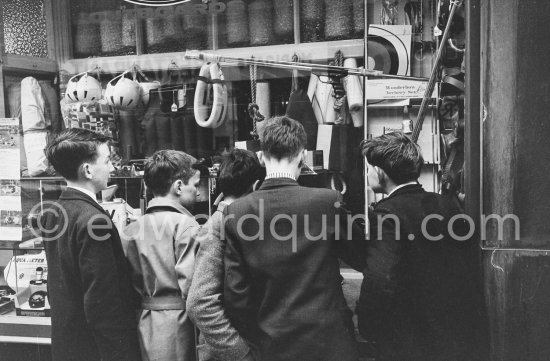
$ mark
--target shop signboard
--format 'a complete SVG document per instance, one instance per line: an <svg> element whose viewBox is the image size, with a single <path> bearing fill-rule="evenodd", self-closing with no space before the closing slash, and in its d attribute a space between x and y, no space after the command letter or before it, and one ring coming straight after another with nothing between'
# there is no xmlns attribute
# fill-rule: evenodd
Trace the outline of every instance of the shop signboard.
<svg viewBox="0 0 550 361"><path fill-rule="evenodd" d="M219 14L226 10L226 6L224 2L213 1L209 3L198 3L200 4L191 3L190 0L125 0L126 2L149 7L157 7L157 10L144 8L137 9L137 14L143 18L153 17L157 15L163 14L164 11L162 7L171 6L168 10L167 14L185 15L190 13L205 14L215 13Z"/></svg>
<svg viewBox="0 0 550 361"><path fill-rule="evenodd" d="M392 99L406 99L423 98L426 90L428 82L426 81L407 80L397 79L380 79L372 80L368 79L366 85L366 95L367 99L379 99L383 100ZM434 89L430 98L437 98L437 91Z"/></svg>

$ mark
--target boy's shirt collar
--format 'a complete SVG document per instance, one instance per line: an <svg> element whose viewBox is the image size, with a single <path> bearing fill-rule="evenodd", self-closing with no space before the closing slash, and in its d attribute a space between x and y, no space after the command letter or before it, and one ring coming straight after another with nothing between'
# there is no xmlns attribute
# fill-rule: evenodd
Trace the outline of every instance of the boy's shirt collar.
<svg viewBox="0 0 550 361"><path fill-rule="evenodd" d="M395 187L387 196L388 197L394 193L399 189L409 185L415 185L419 183L416 181L412 181L410 182L401 184Z"/></svg>
<svg viewBox="0 0 550 361"><path fill-rule="evenodd" d="M150 213L161 208L171 208L180 213L192 216L192 215L185 207L178 203L174 201L162 198L153 198L149 203L145 213Z"/></svg>
<svg viewBox="0 0 550 361"><path fill-rule="evenodd" d="M95 203L99 204L96 197L96 194L89 190L84 188L72 185L66 187L69 188L77 190L85 194L95 201Z"/></svg>

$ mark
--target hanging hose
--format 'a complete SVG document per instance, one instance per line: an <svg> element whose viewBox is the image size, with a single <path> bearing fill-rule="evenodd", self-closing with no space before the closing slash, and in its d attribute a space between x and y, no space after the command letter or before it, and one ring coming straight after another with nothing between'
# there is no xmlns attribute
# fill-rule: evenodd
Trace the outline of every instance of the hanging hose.
<svg viewBox="0 0 550 361"><path fill-rule="evenodd" d="M262 121L266 118L260 113L259 108L256 102L257 88L257 66L257 64L250 65L250 73L251 95L251 102L248 107L249 116L253 119L253 129L251 133L254 140L259 139L259 135L257 129L257 123Z"/></svg>
<svg viewBox="0 0 550 361"><path fill-rule="evenodd" d="M347 99L344 87L342 83L342 77L332 77L331 79L333 88L334 90L333 95L335 99L334 106L334 110L337 112L338 116L334 124L346 124L347 120L347 114L346 105ZM338 50L335 54L334 61L334 65L339 67L343 67L344 63L344 56L342 51Z"/></svg>

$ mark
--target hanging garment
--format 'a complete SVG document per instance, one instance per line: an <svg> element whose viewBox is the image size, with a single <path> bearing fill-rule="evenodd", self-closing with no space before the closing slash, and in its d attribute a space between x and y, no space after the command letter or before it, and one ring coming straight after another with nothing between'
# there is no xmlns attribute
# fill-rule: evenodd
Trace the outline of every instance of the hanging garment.
<svg viewBox="0 0 550 361"><path fill-rule="evenodd" d="M63 128L61 116L58 91L53 87L50 81L44 81L40 80L39 83L44 101L45 111L44 115L45 119L46 128L52 131L52 133L56 133L60 132Z"/></svg>
<svg viewBox="0 0 550 361"><path fill-rule="evenodd" d="M46 128L45 108L46 108L45 102L40 85L36 79L28 76L21 81L21 108L22 128L24 136L23 140L29 176L37 176L47 171L48 167L48 163L44 151L48 142L48 132Z"/></svg>
<svg viewBox="0 0 550 361"><path fill-rule="evenodd" d="M292 90L286 112L286 115L300 122L304 126L307 136L307 145L306 149L311 150L315 150L317 141L318 125L316 117L306 90L305 90L300 81L298 81L298 89Z"/></svg>
<svg viewBox="0 0 550 361"><path fill-rule="evenodd" d="M193 108L188 106L181 108L176 112L172 112L171 107L173 103L172 95L172 91L163 92L161 89L157 91L151 91L149 106L141 122L144 138L144 147L143 151L146 156L151 156L156 150L168 149L181 150L197 158L208 156L213 148L213 134L212 129L204 128L200 127L195 121L193 114ZM186 99L192 99L193 94L189 93Z"/></svg>
<svg viewBox="0 0 550 361"><path fill-rule="evenodd" d="M318 124L334 124L337 118L337 114L334 108L335 99L333 95L334 93L334 89L330 83L330 79L326 76L319 76L312 74L310 78L307 94L311 102L315 116L317 120Z"/></svg>
<svg viewBox="0 0 550 361"><path fill-rule="evenodd" d="M20 82L9 85L6 92L8 103L8 116L14 118L19 118L19 124L20 128L22 131L21 110L21 83ZM24 146L21 146L20 147L20 164L21 176L25 177L29 176L27 167L27 163ZM19 135L19 144L23 145L23 136L21 132Z"/></svg>
<svg viewBox="0 0 550 361"><path fill-rule="evenodd" d="M126 159L132 159L138 152L139 142L137 136L137 124L139 112L135 110L119 110L119 134L121 153L122 157Z"/></svg>
<svg viewBox="0 0 550 361"><path fill-rule="evenodd" d="M170 132L172 149L182 151L184 151L185 147L184 136L184 124L186 121L184 115L180 113L178 113L170 117Z"/></svg>
<svg viewBox="0 0 550 361"><path fill-rule="evenodd" d="M158 149L173 149L171 141L171 136L170 131L171 133L170 121L171 113L158 114L155 119L157 135L157 145Z"/></svg>

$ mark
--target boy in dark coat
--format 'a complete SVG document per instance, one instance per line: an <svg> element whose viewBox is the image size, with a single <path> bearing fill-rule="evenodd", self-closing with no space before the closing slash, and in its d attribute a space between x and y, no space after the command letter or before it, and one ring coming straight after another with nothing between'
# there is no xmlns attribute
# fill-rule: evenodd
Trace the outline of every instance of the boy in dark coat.
<svg viewBox="0 0 550 361"><path fill-rule="evenodd" d="M484 360L487 356L482 343L484 336L484 313L476 242L472 239L465 218L451 201L438 194L424 191L418 181L423 161L419 146L402 133L390 133L380 137L362 142L362 151L368 162L367 174L369 185L375 193L386 193L387 197L378 202L369 213L370 235L367 252L367 264L357 310L360 334L367 340L376 342L377 350L376 360L408 361L449 361Z"/></svg>
<svg viewBox="0 0 550 361"><path fill-rule="evenodd" d="M108 360L131 361L139 360L139 349L136 330L136 317L137 299L131 288L127 264L123 251L119 234L104 209L97 203L95 194L106 188L110 173L114 169L110 160L109 138L86 129L70 129L63 132L49 144L46 153L48 159L58 173L66 179L67 186L57 202L44 211L42 234L48 263L48 292L52 318L52 359L58 361Z"/></svg>
<svg viewBox="0 0 550 361"><path fill-rule="evenodd" d="M266 179L258 190L230 204L224 213L226 247L224 260L225 270L224 299L229 318L241 336L250 343L255 358L264 361L356 361L357 357L353 336L346 327L348 313L341 285L338 256L351 266L362 271L365 262L360 249L365 239L363 231L352 235L346 224L340 224L337 214L342 222L348 219L341 206L341 194L332 190L300 187L296 181L306 154L306 134L302 125L293 119L283 116L268 120L261 135L261 150L259 157L266 165Z"/></svg>

